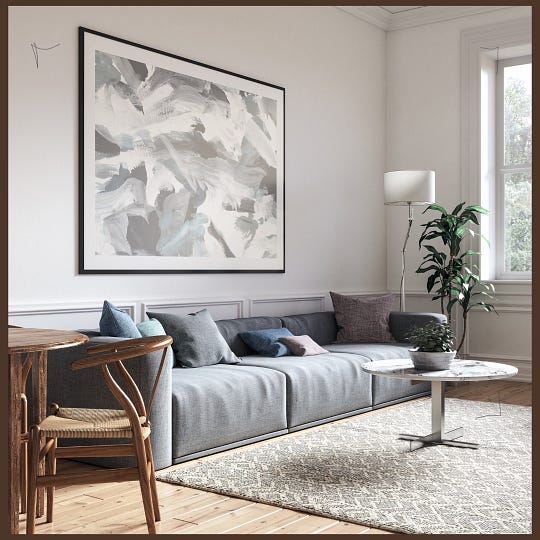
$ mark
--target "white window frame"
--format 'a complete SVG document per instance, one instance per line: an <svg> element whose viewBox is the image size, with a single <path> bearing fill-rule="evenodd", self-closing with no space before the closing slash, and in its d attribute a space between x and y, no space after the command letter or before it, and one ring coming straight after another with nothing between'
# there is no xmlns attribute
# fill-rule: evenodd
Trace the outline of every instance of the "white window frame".
<svg viewBox="0 0 540 540"><path fill-rule="evenodd" d="M502 280L531 280L532 272L505 271L505 191L504 178L505 174L512 173L532 172L532 164L510 165L505 165L504 160L504 68L522 64L532 63L532 55L509 58L497 61L496 90L496 163L495 196L496 203L495 236L495 245L491 247L495 252L495 279Z"/></svg>
<svg viewBox="0 0 540 540"><path fill-rule="evenodd" d="M468 29L461 31L461 200L471 203L479 203L491 209L495 209L495 204L491 200L492 191L486 198L487 191L482 188L494 182L493 178L496 173L495 152L495 141L482 141L481 63L488 51L495 51L497 47L501 49L523 46L532 43L532 26L530 18L521 18L500 23ZM496 277L495 250L490 248L477 237L470 240L469 247L482 252L482 258L472 261L479 265L481 279L485 281L513 284L530 284L530 279L519 279L515 276L506 280ZM481 233L489 238L493 249L496 239L494 218L496 212L492 212L489 217L481 216ZM489 157L483 163L482 144L487 145Z"/></svg>

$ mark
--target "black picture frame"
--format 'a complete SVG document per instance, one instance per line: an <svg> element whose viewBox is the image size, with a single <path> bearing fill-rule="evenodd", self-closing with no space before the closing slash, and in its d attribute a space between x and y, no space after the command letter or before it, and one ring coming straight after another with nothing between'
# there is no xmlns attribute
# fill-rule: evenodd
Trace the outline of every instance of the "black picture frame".
<svg viewBox="0 0 540 540"><path fill-rule="evenodd" d="M285 88L187 58L83 27L79 29L79 274L275 273L285 273ZM158 99L163 96L168 108L169 100L179 98L171 104L178 116L168 117L158 126L163 104ZM204 122L186 126L191 114L188 105L192 96ZM169 89L164 82L156 91L157 84L170 75L171 97L165 94ZM151 157L142 160L144 171L137 164L138 151ZM213 130L206 139L200 135ZM153 116L143 117L150 110Z"/></svg>

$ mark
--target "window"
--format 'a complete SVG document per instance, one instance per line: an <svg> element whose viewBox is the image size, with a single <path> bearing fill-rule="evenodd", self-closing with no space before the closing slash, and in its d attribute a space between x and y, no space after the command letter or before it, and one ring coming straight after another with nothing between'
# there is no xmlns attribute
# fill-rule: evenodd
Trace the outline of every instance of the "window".
<svg viewBox="0 0 540 540"><path fill-rule="evenodd" d="M495 231L495 278L500 279L530 279L532 268L532 100L531 84L532 80L532 64L530 56L498 60L496 74L496 128Z"/></svg>
<svg viewBox="0 0 540 540"><path fill-rule="evenodd" d="M472 204L479 203L490 211L489 216L481 216L480 232L490 243L483 242L478 235L469 239L468 244L472 250L481 251L481 256L473 259L473 264L479 264L481 280L514 282L508 290L513 290L519 280L526 281L531 279L532 253L531 230L531 189L532 185L531 166L531 99L532 35L531 18L524 18L463 30L461 34L461 175L462 199Z"/></svg>

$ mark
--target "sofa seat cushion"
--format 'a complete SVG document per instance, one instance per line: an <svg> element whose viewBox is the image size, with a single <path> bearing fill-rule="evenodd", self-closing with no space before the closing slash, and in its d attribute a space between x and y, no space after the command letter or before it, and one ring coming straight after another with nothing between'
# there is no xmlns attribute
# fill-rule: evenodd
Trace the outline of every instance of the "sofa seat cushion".
<svg viewBox="0 0 540 540"><path fill-rule="evenodd" d="M172 404L173 460L183 456L280 430L286 429L286 393L285 376L277 371L246 366L240 369L240 365L226 365L221 364L191 369L172 369Z"/></svg>
<svg viewBox="0 0 540 540"><path fill-rule="evenodd" d="M361 369L361 365L370 360L358 355L335 353L307 357L287 356L276 358L253 356L243 357L243 363L237 366L238 370L250 366L264 367L285 374L287 383L288 427L290 428L348 412L370 407L372 402L371 383L371 376Z"/></svg>
<svg viewBox="0 0 540 540"><path fill-rule="evenodd" d="M364 356L372 361L379 360L396 359L409 358L408 348L412 348L410 344L400 343L373 343L335 344L324 345L326 349L331 352L355 354Z"/></svg>
<svg viewBox="0 0 540 540"><path fill-rule="evenodd" d="M375 406L413 396L417 394L430 391L430 382L418 382L405 379L401 379L382 376L373 376L372 388L373 396L373 406ZM409 354L408 350L412 345L404 343L384 344L361 344L330 344L325 347L331 352L335 352L346 353L354 355L360 355L372 361L394 359L409 358Z"/></svg>

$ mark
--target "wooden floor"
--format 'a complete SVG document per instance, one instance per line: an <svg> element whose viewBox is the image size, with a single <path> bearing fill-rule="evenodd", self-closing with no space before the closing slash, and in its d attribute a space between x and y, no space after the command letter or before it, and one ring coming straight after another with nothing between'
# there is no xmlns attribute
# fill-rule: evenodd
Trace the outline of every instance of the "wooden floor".
<svg viewBox="0 0 540 540"><path fill-rule="evenodd" d="M252 533L277 534L386 534L390 533L358 525L243 500L170 484L158 482L162 520L158 525L158 533L193 534L237 534ZM44 518L37 519L36 534L96 534L119 533L130 534L147 533L138 482L117 483L100 484L60 488L56 490L54 524L46 524ZM468 383L448 387L447 396L473 400L490 401L531 406L532 384L505 380ZM63 460L63 465L58 470L71 470L92 469L88 466ZM24 532L25 523L24 516L20 518L21 532ZM298 436L298 432L285 437Z"/></svg>

